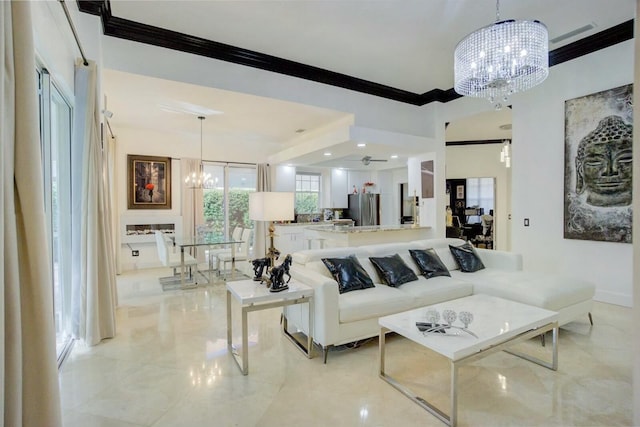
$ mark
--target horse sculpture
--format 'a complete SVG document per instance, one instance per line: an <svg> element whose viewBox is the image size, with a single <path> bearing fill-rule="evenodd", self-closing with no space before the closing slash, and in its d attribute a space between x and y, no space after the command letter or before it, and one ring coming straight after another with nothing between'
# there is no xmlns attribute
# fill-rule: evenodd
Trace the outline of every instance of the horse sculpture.
<svg viewBox="0 0 640 427"><path fill-rule="evenodd" d="M261 258L252 260L252 263L254 272L254 276L253 280L263 282L263 273L265 272L265 268L269 269L268 268L270 264L270 257Z"/></svg>
<svg viewBox="0 0 640 427"><path fill-rule="evenodd" d="M289 289L288 283L292 279L289 271L292 262L292 258L290 254L287 254L282 264L278 266L271 269L270 280L270 292L280 292ZM288 277L286 282L284 281L284 277L285 273Z"/></svg>

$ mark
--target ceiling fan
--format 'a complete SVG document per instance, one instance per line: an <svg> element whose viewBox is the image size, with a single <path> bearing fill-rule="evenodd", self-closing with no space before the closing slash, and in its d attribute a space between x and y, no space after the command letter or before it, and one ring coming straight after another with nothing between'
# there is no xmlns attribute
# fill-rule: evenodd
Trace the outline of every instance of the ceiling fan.
<svg viewBox="0 0 640 427"><path fill-rule="evenodd" d="M365 156L359 160L366 166L368 165L372 162L387 162L387 160L385 159L375 159L370 156Z"/></svg>

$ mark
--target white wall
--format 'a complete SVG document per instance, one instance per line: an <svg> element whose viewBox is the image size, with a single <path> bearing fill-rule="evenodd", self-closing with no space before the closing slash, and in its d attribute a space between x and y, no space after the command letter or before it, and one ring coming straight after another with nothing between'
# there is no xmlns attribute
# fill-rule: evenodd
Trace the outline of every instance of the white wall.
<svg viewBox="0 0 640 427"><path fill-rule="evenodd" d="M444 143L439 144L434 141L429 145L435 150L420 155L409 157L407 166L408 172L408 187L409 197L413 197L414 194L419 197L419 225L432 227L427 236L430 238L445 237L445 225L446 219L444 214L447 202L445 199L446 194L445 181L445 151ZM422 198L422 189L421 162L429 160L434 160L434 198Z"/></svg>
<svg viewBox="0 0 640 427"><path fill-rule="evenodd" d="M67 21L63 10L59 2L43 1L33 1L31 5L35 47L37 59L41 65L47 68L57 86L73 104L74 86L74 65L76 60L80 55L70 27ZM66 2L88 59L101 63L101 25L98 17L78 12L75 2Z"/></svg>
<svg viewBox="0 0 640 427"><path fill-rule="evenodd" d="M606 49L551 68L549 78L537 89L514 97L513 110L513 149L512 204L513 210L512 249L524 255L525 268L538 270L567 273L595 282L597 287L596 300L630 306L632 299L632 245L627 244L563 239L564 125L564 101L633 82L634 73L633 64L634 57L633 39ZM523 218L530 218L530 227L523 227Z"/></svg>
<svg viewBox="0 0 640 427"><path fill-rule="evenodd" d="M510 250L509 230L512 222L508 219L510 212L510 180L511 168L505 168L505 164L500 162L500 152L503 144L476 144L478 145L454 146L447 146L446 151L446 179L459 179L475 177L494 177L496 185L495 190L496 201L494 210L495 244L494 249L503 250Z"/></svg>

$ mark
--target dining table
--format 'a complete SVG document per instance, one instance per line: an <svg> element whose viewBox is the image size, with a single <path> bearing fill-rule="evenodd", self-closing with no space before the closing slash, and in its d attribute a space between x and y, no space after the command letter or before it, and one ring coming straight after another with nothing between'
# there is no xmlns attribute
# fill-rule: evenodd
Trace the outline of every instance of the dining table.
<svg viewBox="0 0 640 427"><path fill-rule="evenodd" d="M185 249L193 249L193 255L197 260L197 250L200 248L206 248L226 246L230 247L232 259L231 262L231 279L235 279L235 262L236 246L244 242L241 240L236 240L217 235L213 233L204 233L197 236L172 236L173 245L180 248L180 289L187 289L197 287L197 283L187 285L185 279ZM208 263L208 282L211 283L211 273L213 269L210 260Z"/></svg>

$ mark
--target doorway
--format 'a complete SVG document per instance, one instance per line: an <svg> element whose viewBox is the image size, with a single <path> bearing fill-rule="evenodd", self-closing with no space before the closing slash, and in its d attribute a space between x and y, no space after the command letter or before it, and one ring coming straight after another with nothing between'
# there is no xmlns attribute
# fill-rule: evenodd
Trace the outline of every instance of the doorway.
<svg viewBox="0 0 640 427"><path fill-rule="evenodd" d="M418 205L418 198L409 195L408 183L399 183L400 189L400 224L414 224L414 216L415 214L414 207Z"/></svg>

